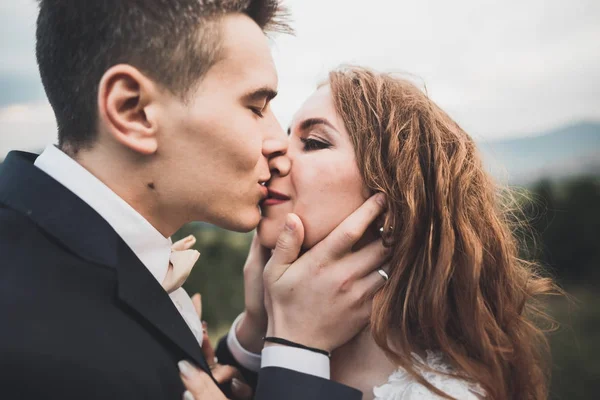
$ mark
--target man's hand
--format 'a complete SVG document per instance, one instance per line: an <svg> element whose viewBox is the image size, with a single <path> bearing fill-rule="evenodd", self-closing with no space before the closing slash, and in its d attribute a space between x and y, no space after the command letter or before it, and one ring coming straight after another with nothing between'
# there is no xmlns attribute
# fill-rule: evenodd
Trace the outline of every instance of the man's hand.
<svg viewBox="0 0 600 400"><path fill-rule="evenodd" d="M386 283L377 271L386 260L388 253L381 240L377 240L356 251L351 249L361 239L369 226L385 208L385 197L380 194L370 198L322 241L309 251L297 259L305 235L300 219L294 214L288 214L285 228L278 240L276 248L264 271L265 303L268 315L268 327L267 336L281 337L308 346L331 351L343 345L365 327L370 317L373 295Z"/></svg>
<svg viewBox="0 0 600 400"><path fill-rule="evenodd" d="M238 324L236 331L236 337L244 349L257 354L261 352L263 345L262 339L266 334L268 319L264 303L263 274L265 266L271 255L271 250L263 247L260 243L257 235L255 233L244 268L244 284L245 306L244 316Z"/></svg>

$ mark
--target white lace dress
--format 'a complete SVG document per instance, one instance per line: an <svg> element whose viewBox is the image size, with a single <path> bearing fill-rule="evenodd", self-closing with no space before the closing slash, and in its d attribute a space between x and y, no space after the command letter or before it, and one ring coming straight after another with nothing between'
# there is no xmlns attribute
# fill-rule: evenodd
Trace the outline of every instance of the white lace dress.
<svg viewBox="0 0 600 400"><path fill-rule="evenodd" d="M421 368L416 368L429 383L456 399L465 400L478 400L485 399L485 393L480 385L444 375L437 372L452 372L452 367L445 363L442 354L427 351L425 361L414 353L413 357L418 361L436 371L427 371ZM437 400L443 398L433 393L402 369L399 369L390 376L387 383L373 389L376 400L426 400L433 399Z"/></svg>

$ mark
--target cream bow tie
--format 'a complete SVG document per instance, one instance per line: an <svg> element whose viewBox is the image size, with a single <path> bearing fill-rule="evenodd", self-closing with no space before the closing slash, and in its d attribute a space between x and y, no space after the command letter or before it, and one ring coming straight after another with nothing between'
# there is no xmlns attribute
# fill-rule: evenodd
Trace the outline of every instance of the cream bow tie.
<svg viewBox="0 0 600 400"><path fill-rule="evenodd" d="M172 252L170 256L170 262L166 277L162 283L162 285L165 290L169 294L180 288L189 276L200 255L198 251L189 249L194 245L196 241L195 237L191 235L175 243L172 247Z"/></svg>

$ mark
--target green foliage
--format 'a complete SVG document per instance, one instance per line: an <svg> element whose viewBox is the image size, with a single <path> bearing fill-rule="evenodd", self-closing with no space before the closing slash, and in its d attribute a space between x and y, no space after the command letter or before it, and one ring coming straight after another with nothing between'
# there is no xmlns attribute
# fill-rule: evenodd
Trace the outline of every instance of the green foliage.
<svg viewBox="0 0 600 400"><path fill-rule="evenodd" d="M559 330L550 335L553 369L552 373L550 398L558 400L578 400L598 398L592 394L600 392L600 340L600 293L596 290L579 286L568 286L567 290L574 300L555 298L550 302L550 310L552 315L560 324Z"/></svg>
<svg viewBox="0 0 600 400"><path fill-rule="evenodd" d="M173 237L173 242L193 233L197 239L195 247L201 255L184 287L190 295L201 292L203 307L203 319L206 320L211 330L221 330L225 325L229 325L244 308L243 285L243 267L250 245L252 234L237 233L228 231L205 224L197 223L192 223L185 226Z"/></svg>
<svg viewBox="0 0 600 400"><path fill-rule="evenodd" d="M550 303L550 312L560 325L559 330L550 335L553 363L551 399L591 399L600 389L600 343L597 339L600 335L600 292L597 287L600 282L600 178L592 176L560 181L542 180L532 187L530 192L533 202L524 202L523 210L533 229L536 244L530 239L528 244L537 250L532 254L545 266L565 289L571 298L554 298Z"/></svg>
<svg viewBox="0 0 600 400"><path fill-rule="evenodd" d="M531 189L537 205L528 205L525 211L531 219L532 225L539 239L539 258L544 265L548 265L562 284L587 284L600 281L600 178L589 177L554 183L547 181L541 181Z"/></svg>

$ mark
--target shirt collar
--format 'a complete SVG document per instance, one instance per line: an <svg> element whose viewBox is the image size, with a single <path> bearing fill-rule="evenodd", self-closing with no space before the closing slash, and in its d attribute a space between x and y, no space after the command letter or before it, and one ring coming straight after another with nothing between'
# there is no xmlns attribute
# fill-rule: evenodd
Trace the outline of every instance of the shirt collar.
<svg viewBox="0 0 600 400"><path fill-rule="evenodd" d="M97 212L101 217L105 219L158 281L162 283L167 274L172 242L170 238L166 238L140 214L107 186L82 166L55 146L51 145L47 147L35 162L35 166L43 171L67 188Z"/></svg>

